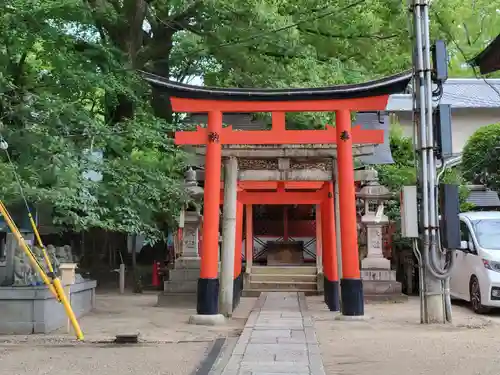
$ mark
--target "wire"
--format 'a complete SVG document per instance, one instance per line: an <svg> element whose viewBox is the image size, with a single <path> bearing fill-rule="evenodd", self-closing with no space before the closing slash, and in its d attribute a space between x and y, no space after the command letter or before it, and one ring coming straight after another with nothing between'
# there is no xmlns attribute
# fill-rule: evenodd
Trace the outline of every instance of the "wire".
<svg viewBox="0 0 500 375"><path fill-rule="evenodd" d="M19 191L25 205L28 215L29 220L34 232L37 241L42 251L43 256L46 264L49 271L49 276L53 279L55 278L54 269L51 262L46 249L42 241L25 195L20 178L13 163L8 150L8 144L2 134L0 132L0 141L2 145L6 155L9 164L11 168L18 186ZM34 259L38 262L38 259L34 255ZM32 249L28 248L33 255Z"/></svg>
<svg viewBox="0 0 500 375"><path fill-rule="evenodd" d="M260 38L265 35L269 35L290 29L300 25L307 22L312 22L329 16L335 13L343 12L352 8L365 2L367 0L359 0L339 9L335 8L325 13L304 19L291 24L274 29L263 33L259 33L243 39L238 41L228 42L221 44L214 48L220 48L243 43L254 40Z"/></svg>
<svg viewBox="0 0 500 375"><path fill-rule="evenodd" d="M304 23L316 21L323 18L327 17L335 13L341 13L366 2L368 0L357 0L352 3L345 6L339 9L335 8L327 12L303 19L293 23L280 27L267 31L258 33L242 39L224 42L210 48L215 50L229 46L233 46L246 43L250 41L256 40L261 38L264 36L273 34L281 32L295 27L300 25ZM203 47L197 50L192 52L185 57L188 58L205 50ZM322 9L327 9L330 7L326 7Z"/></svg>
<svg viewBox="0 0 500 375"><path fill-rule="evenodd" d="M9 164L12 170L22 198L29 215L31 215L31 212L26 198L24 192L21 182L20 178L15 169L15 167L11 159L10 154L7 147L5 147L4 150ZM5 139L1 133L0 134L0 142L5 143L7 146L7 143Z"/></svg>

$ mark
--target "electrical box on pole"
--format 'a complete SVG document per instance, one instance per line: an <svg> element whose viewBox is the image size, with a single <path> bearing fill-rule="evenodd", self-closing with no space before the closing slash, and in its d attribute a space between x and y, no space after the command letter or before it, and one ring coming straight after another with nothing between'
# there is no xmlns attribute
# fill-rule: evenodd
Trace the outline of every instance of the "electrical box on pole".
<svg viewBox="0 0 500 375"><path fill-rule="evenodd" d="M432 53L433 69L432 75L433 81L439 84L443 83L447 80L448 76L448 58L446 46L445 41L441 40L437 40L431 49Z"/></svg>
<svg viewBox="0 0 500 375"><path fill-rule="evenodd" d="M460 235L460 225L459 214L460 210L459 205L459 186L452 184L439 184L439 191L440 223L440 234L442 247L446 249L459 249L461 240Z"/></svg>
<svg viewBox="0 0 500 375"><path fill-rule="evenodd" d="M437 159L445 159L452 156L452 131L451 110L451 106L448 104L439 104L433 114L433 121L436 145L435 151Z"/></svg>
<svg viewBox="0 0 500 375"><path fill-rule="evenodd" d="M407 238L419 238L420 234L418 224L418 218L417 191L417 186L403 186L401 192L400 199L401 229L402 237Z"/></svg>

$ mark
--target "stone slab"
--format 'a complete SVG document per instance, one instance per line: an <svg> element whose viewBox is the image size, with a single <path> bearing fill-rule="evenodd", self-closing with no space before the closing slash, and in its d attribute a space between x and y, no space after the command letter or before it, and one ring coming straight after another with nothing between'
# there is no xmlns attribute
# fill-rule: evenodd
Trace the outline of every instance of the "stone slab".
<svg viewBox="0 0 500 375"><path fill-rule="evenodd" d="M280 337L285 338L290 338L291 336L291 329L271 329L267 330L256 330L252 332L251 337L251 338L268 337L278 338Z"/></svg>
<svg viewBox="0 0 500 375"><path fill-rule="evenodd" d="M241 362L240 367L241 371L251 371L252 373L265 371L274 373L278 373L283 374L309 373L309 365L304 363L298 363L291 361L286 362L266 361L249 361L247 362Z"/></svg>
<svg viewBox="0 0 500 375"><path fill-rule="evenodd" d="M362 269L361 272L361 277L363 281L375 280L380 281L396 281L396 271L390 270L384 270L366 269Z"/></svg>
<svg viewBox="0 0 500 375"><path fill-rule="evenodd" d="M174 265L174 269L200 269L200 265L201 259L198 257L181 257L176 260Z"/></svg>
<svg viewBox="0 0 500 375"><path fill-rule="evenodd" d="M195 268L176 268L169 271L169 281L197 281L199 278L200 274L200 270Z"/></svg>
<svg viewBox="0 0 500 375"><path fill-rule="evenodd" d="M364 294L368 295L387 294L398 294L402 293L402 286L400 282L387 280L363 280L363 290Z"/></svg>
<svg viewBox="0 0 500 375"><path fill-rule="evenodd" d="M242 334L239 339L231 358L222 375L245 375L268 374L278 375L283 374L300 375L304 374L313 375L324 375L324 370L319 348L314 331L312 319L308 312L303 294L299 295L294 292L274 292L262 294L259 300L261 302L253 311ZM282 329L275 329L269 327L278 327Z"/></svg>
<svg viewBox="0 0 500 375"><path fill-rule="evenodd" d="M390 270L391 265L390 260L386 259L382 257L365 257L361 262L361 267L364 269L373 269L386 270Z"/></svg>
<svg viewBox="0 0 500 375"><path fill-rule="evenodd" d="M197 288L198 282L197 280L187 281L189 280L185 280L181 281L165 281L164 284L164 292L167 293L195 293L197 292Z"/></svg>
<svg viewBox="0 0 500 375"><path fill-rule="evenodd" d="M294 343L293 339L291 338L287 338L267 337L258 337L256 338L251 338L249 342L251 344L274 344L282 342L282 340L286 340L283 342L288 343Z"/></svg>
<svg viewBox="0 0 500 375"><path fill-rule="evenodd" d="M226 323L226 319L225 318L222 314L206 315L194 314L196 315L191 315L188 322L189 324L202 325L211 326L222 325Z"/></svg>
<svg viewBox="0 0 500 375"><path fill-rule="evenodd" d="M312 145L252 145L251 148L240 145L224 145L222 151L222 157L228 157L233 156L243 158L254 158L267 159L284 158L288 157L293 158L307 158L308 160L316 158L329 158L336 157L336 145L332 144L316 144ZM353 145L353 156L369 155L373 154L375 145L366 144L360 145ZM206 151L206 147L200 146L194 148L196 155L205 155Z"/></svg>
<svg viewBox="0 0 500 375"><path fill-rule="evenodd" d="M354 316L342 315L338 315L333 319L340 321L368 321L372 319L372 317L371 316L363 315Z"/></svg>
<svg viewBox="0 0 500 375"><path fill-rule="evenodd" d="M54 297L47 287L43 286L32 287L27 286L25 287L0 287L0 334L11 334L15 335L20 334L25 335L35 333L49 333L67 325L67 317L65 313L64 308ZM94 303L95 290L97 283L95 280L86 280L82 282L74 284L70 286L70 302L77 318L82 317L93 309Z"/></svg>
<svg viewBox="0 0 500 375"><path fill-rule="evenodd" d="M307 345L304 343L297 343L295 344L283 344L279 345L275 344L248 344L246 348L246 353L253 352L271 352L275 353L282 352L297 352L301 353L303 352L307 352Z"/></svg>

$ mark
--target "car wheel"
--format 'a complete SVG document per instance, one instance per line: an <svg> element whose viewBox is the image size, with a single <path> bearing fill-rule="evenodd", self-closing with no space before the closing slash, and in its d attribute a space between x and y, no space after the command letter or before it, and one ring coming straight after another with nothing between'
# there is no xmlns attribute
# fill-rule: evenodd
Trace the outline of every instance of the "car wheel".
<svg viewBox="0 0 500 375"><path fill-rule="evenodd" d="M478 277L473 276L471 279L470 284L470 298L471 306L474 312L478 314L484 314L488 312L489 310L490 309L482 305L481 300L481 294L479 282L477 278Z"/></svg>

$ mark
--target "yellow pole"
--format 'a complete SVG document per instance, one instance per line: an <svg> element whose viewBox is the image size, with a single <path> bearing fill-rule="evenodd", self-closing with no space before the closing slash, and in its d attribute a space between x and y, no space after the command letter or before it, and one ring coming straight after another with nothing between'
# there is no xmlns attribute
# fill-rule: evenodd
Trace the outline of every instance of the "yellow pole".
<svg viewBox="0 0 500 375"><path fill-rule="evenodd" d="M51 273L53 276L52 284L29 248L4 205L2 201L0 201L0 212L5 219L11 231L15 236L18 242L28 257L31 263L40 274L44 282L63 305L68 317L71 322L78 340L83 340L84 337L78 322L69 302L64 291L60 281L52 271Z"/></svg>
<svg viewBox="0 0 500 375"><path fill-rule="evenodd" d="M35 222L31 213L32 212L28 212L29 219L39 246L41 249L46 263L49 270L49 272L54 272L54 270L49 257L46 249L42 242L40 235Z"/></svg>
<svg viewBox="0 0 500 375"><path fill-rule="evenodd" d="M74 329L77 339L82 341L84 340L84 336L74 313L66 295L60 280L56 276L53 280L54 287L57 291L61 301L63 305L67 315Z"/></svg>

